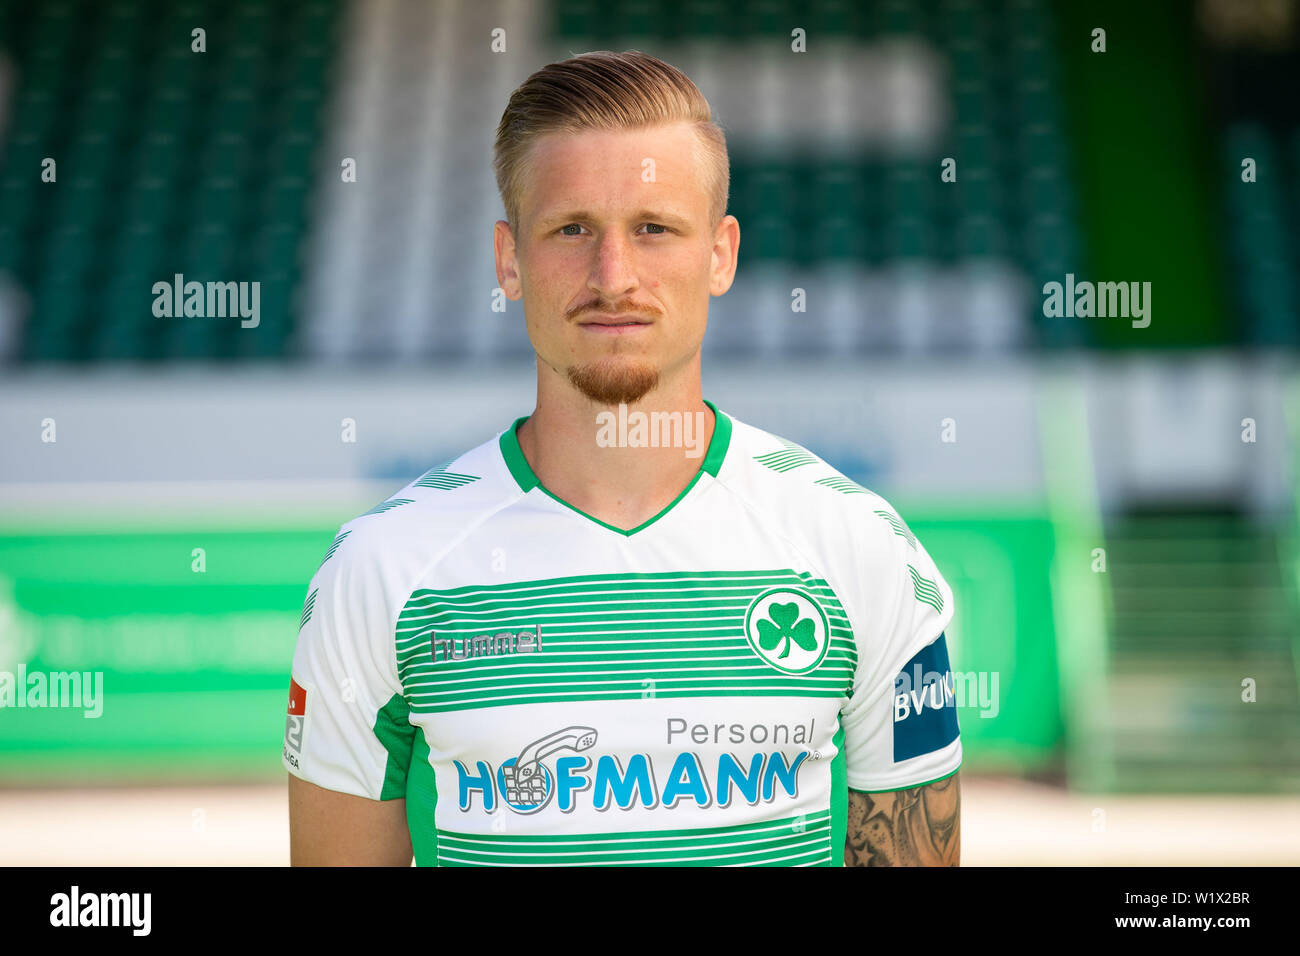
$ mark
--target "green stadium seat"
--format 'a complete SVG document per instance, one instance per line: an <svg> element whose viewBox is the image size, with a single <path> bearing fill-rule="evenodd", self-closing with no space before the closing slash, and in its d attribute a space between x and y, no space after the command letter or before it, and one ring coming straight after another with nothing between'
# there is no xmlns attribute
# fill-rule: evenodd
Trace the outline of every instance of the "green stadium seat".
<svg viewBox="0 0 1300 956"><path fill-rule="evenodd" d="M295 49L280 63L276 77L277 83L289 89L293 89L305 86L309 87L327 72L327 66L330 54L330 48L324 43L308 43L295 41Z"/></svg>
<svg viewBox="0 0 1300 956"><path fill-rule="evenodd" d="M53 184L41 183L38 176L40 166L32 162L24 162L21 165L12 162L0 179L0 208L4 214L1 220L21 225L29 222L40 201L39 191L45 188L47 192Z"/></svg>
<svg viewBox="0 0 1300 956"><path fill-rule="evenodd" d="M270 183L258 208L261 220L274 223L283 222L299 224L307 211L309 191L307 178L302 175L287 175L278 177Z"/></svg>
<svg viewBox="0 0 1300 956"><path fill-rule="evenodd" d="M1024 82L1016 84L1008 104L1011 113L1017 126L1025 127L1036 126L1046 126L1056 130L1060 125L1060 118L1055 94L1046 80L1041 77L1033 82Z"/></svg>
<svg viewBox="0 0 1300 956"><path fill-rule="evenodd" d="M116 128L106 129L90 125L82 125L77 135L68 146L66 165L86 175L105 176L115 163L121 149L120 137Z"/></svg>
<svg viewBox="0 0 1300 956"><path fill-rule="evenodd" d="M206 54L193 53L188 42L188 31L185 31L184 42L169 39L153 64L152 89L161 89L170 87L182 90L187 98L198 86L207 67L202 58Z"/></svg>
<svg viewBox="0 0 1300 956"><path fill-rule="evenodd" d="M939 239L932 221L915 215L904 215L887 219L885 223L885 248L887 258L909 260L928 260L937 257L939 246Z"/></svg>
<svg viewBox="0 0 1300 956"><path fill-rule="evenodd" d="M1001 181L994 176L990 167L967 162L963 159L959 162L957 183L947 185L939 192L944 196L951 196L954 204L965 216L1000 218L1006 213L1006 201L1003 193Z"/></svg>
<svg viewBox="0 0 1300 956"><path fill-rule="evenodd" d="M601 5L592 0L558 0L553 6L554 25L555 32L561 37L569 37L595 34L599 32L600 10Z"/></svg>
<svg viewBox="0 0 1300 956"><path fill-rule="evenodd" d="M245 133L256 128L260 107L257 91L251 86L233 86L222 89L219 95L215 98L209 118L212 130L237 134Z"/></svg>
<svg viewBox="0 0 1300 956"><path fill-rule="evenodd" d="M273 29L274 16L270 6L257 0L241 0L240 3L230 5L224 31L225 37L246 38L257 38L269 35Z"/></svg>
<svg viewBox="0 0 1300 956"><path fill-rule="evenodd" d="M331 44L335 23L335 4L329 0L319 2L307 0L292 7L288 15L292 17L292 35L303 48L318 44L327 49ZM318 77L311 78L314 83Z"/></svg>
<svg viewBox="0 0 1300 956"><path fill-rule="evenodd" d="M267 167L272 175L285 174L312 175L317 141L306 132L297 128L291 128L281 132L267 144L264 152L267 160Z"/></svg>
<svg viewBox="0 0 1300 956"><path fill-rule="evenodd" d="M959 41L953 43L948 50L948 60L952 75L952 81L955 87L960 88L965 84L977 84L986 87L990 84L995 65L994 55L990 49L970 37L964 37Z"/></svg>
<svg viewBox="0 0 1300 956"><path fill-rule="evenodd" d="M294 89L278 103L274 123L279 127L291 126L297 128L316 129L323 109L323 95L320 89L305 86Z"/></svg>
<svg viewBox="0 0 1300 956"><path fill-rule="evenodd" d="M165 6L171 24L198 25L210 30L208 25L217 21L212 18L220 16L222 8L228 5L216 0L175 0ZM188 44L189 30L185 29L184 34Z"/></svg>
<svg viewBox="0 0 1300 956"><path fill-rule="evenodd" d="M972 36L990 27L988 18L980 0L939 0L937 7L937 19L945 33L958 37Z"/></svg>
<svg viewBox="0 0 1300 956"><path fill-rule="evenodd" d="M1028 169L1020 187L1021 207L1026 210L1037 211L1065 216L1071 207L1072 197L1070 185L1058 167L1043 165Z"/></svg>
<svg viewBox="0 0 1300 956"><path fill-rule="evenodd" d="M142 175L133 182L125 195L122 205L122 223L127 228L140 224L160 226L169 221L174 209L174 193L169 179L164 177L169 172L154 166L138 166L137 169L157 169L160 175L151 173Z"/></svg>
<svg viewBox="0 0 1300 956"><path fill-rule="evenodd" d="M1006 229L1001 220L991 216L963 216L957 222L955 252L959 258L1005 258L1009 255L1010 247Z"/></svg>
<svg viewBox="0 0 1300 956"><path fill-rule="evenodd" d="M241 181L252 164L254 147L249 135L243 129L222 127L215 129L207 140L199 149L196 159L196 167L201 180L229 180Z"/></svg>
<svg viewBox="0 0 1300 956"><path fill-rule="evenodd" d="M1017 147L1020 161L1030 167L1047 166L1060 169L1064 160L1064 143L1061 135L1054 125L1047 123L1034 123L1023 128Z"/></svg>
<svg viewBox="0 0 1300 956"><path fill-rule="evenodd" d="M260 229L254 238L251 247L251 261L260 274L268 273L276 269L281 269L287 272L296 272L297 262L301 239L301 232L297 224L290 222L269 222Z"/></svg>
<svg viewBox="0 0 1300 956"><path fill-rule="evenodd" d="M104 220L113 199L112 192L105 187L109 181L103 177L82 174L76 167L61 176L55 200L55 214L59 221L93 227Z"/></svg>
<svg viewBox="0 0 1300 956"><path fill-rule="evenodd" d="M0 44L17 28L18 79L11 114L11 131L0 157L0 263L32 296L35 312L22 354L57 359L81 356L143 357L231 350L204 330L172 329L167 342L151 313L151 284L176 272L226 270L210 278L228 280L253 267L259 235L277 237L261 251L285 259L258 261L255 267L289 289L297 278L296 248L303 234L324 99L342 5L338 0L243 0L233 5L224 0L47 0L31 6L0 0ZM58 184L40 183L40 162L47 155L58 160ZM261 348L284 349L287 327L263 335ZM191 29L207 29L208 52L191 52Z"/></svg>
<svg viewBox="0 0 1300 956"><path fill-rule="evenodd" d="M859 166L835 163L822 166L814 166L806 173L809 221L818 225L807 230L813 241L806 245L806 260L811 262L866 259L869 250L867 235L868 205L865 182Z"/></svg>
<svg viewBox="0 0 1300 956"><path fill-rule="evenodd" d="M147 23L145 6L137 0L109 0L103 4L103 25L108 35L120 34L125 35L135 35L147 28Z"/></svg>
<svg viewBox="0 0 1300 956"><path fill-rule="evenodd" d="M914 0L881 0L874 9L876 30L882 34L916 35L924 33L926 26L926 19L919 3Z"/></svg>
<svg viewBox="0 0 1300 956"><path fill-rule="evenodd" d="M183 267L180 271L201 281L228 281L238 242L237 235L226 223L215 221L206 221L191 231L183 244Z"/></svg>
<svg viewBox="0 0 1300 956"><path fill-rule="evenodd" d="M883 210L886 217L895 219L914 218L933 220L936 210L937 190L940 186L938 163L922 165L918 162L896 162L887 164L885 168L884 194L882 198Z"/></svg>
<svg viewBox="0 0 1300 956"><path fill-rule="evenodd" d="M739 22L733 21L733 36L763 38L771 39L779 38L788 43L792 26L790 6L780 0L751 0L745 17L739 18Z"/></svg>
<svg viewBox="0 0 1300 956"><path fill-rule="evenodd" d="M149 272L157 271L166 245L166 237L162 228L153 222L138 221L123 227L118 234L111 259L113 275L124 274L134 271Z"/></svg>
<svg viewBox="0 0 1300 956"><path fill-rule="evenodd" d="M0 272L15 274L22 272L25 266L25 251L27 244L25 232L18 225L11 221L0 220Z"/></svg>
<svg viewBox="0 0 1300 956"><path fill-rule="evenodd" d="M1078 261L1078 249L1072 229L1062 216L1051 213L1036 213L1028 218L1023 234L1023 260L1028 263L1032 274L1053 277L1059 281L1065 272L1073 271Z"/></svg>
<svg viewBox="0 0 1300 956"><path fill-rule="evenodd" d="M154 297L151 290L153 282L160 280L140 275L128 277L133 281L111 286L104 300L104 320L97 325L90 347L91 357L104 360L141 359L154 357L159 352L155 329L156 320L152 315Z"/></svg>
<svg viewBox="0 0 1300 956"><path fill-rule="evenodd" d="M732 19L721 0L684 0L681 9L681 35L700 40L723 40L733 27Z"/></svg>
<svg viewBox="0 0 1300 956"><path fill-rule="evenodd" d="M607 28L612 36L616 38L661 37L664 33L665 21L671 19L662 8L663 3L656 3L651 0L622 0L622 2L611 5Z"/></svg>

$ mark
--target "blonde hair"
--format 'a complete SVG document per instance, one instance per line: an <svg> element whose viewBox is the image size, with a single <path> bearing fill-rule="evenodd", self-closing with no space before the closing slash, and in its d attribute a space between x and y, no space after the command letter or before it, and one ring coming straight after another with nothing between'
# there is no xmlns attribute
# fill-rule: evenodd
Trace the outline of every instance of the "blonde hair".
<svg viewBox="0 0 1300 956"><path fill-rule="evenodd" d="M696 85L680 70L650 55L636 51L625 52L594 51L546 66L534 73L512 93L498 127L494 148L494 172L511 229L518 229L521 178L529 150L539 136L556 131L635 129L682 121L695 124L708 166L711 222L715 226L725 214L729 187L729 165L724 132L712 119L710 106Z"/></svg>

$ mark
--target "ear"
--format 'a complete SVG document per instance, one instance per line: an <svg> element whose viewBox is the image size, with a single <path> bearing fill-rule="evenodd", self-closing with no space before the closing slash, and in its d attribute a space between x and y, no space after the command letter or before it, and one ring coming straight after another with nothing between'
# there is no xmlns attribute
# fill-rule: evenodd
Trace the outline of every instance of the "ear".
<svg viewBox="0 0 1300 956"><path fill-rule="evenodd" d="M727 215L719 222L714 234L709 292L714 297L723 295L731 287L738 262L738 252L740 237L738 220L733 215Z"/></svg>
<svg viewBox="0 0 1300 956"><path fill-rule="evenodd" d="M522 298L522 287L519 271L516 243L508 221L498 220L494 225L494 252L498 284L508 299L516 301Z"/></svg>

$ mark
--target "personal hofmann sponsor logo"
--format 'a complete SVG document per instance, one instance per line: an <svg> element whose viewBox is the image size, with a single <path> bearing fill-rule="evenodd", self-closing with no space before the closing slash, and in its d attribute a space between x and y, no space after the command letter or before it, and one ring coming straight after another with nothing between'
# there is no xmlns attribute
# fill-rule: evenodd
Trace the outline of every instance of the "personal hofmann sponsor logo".
<svg viewBox="0 0 1300 956"><path fill-rule="evenodd" d="M151 930L151 893L82 893L77 885L73 885L68 893L56 893L50 899L51 906L50 925L56 927L131 927L134 936L148 936Z"/></svg>
<svg viewBox="0 0 1300 956"><path fill-rule="evenodd" d="M84 718L100 718L103 712L103 671L92 672L36 671L28 673L24 664L18 672L0 671L0 708L82 708Z"/></svg>
<svg viewBox="0 0 1300 956"><path fill-rule="evenodd" d="M506 630L463 637L450 636L440 637L435 633L431 635L432 657L434 661L459 660L515 654L528 654L539 653L543 651L541 626L537 623L532 630L510 631Z"/></svg>
<svg viewBox="0 0 1300 956"><path fill-rule="evenodd" d="M631 808L726 807L741 800L750 805L798 796L798 773L806 761L822 759L819 750L758 750L742 758L728 751L711 758L690 750L679 751L666 769L646 753L634 753L623 759L607 752L593 760L584 754L593 750L599 737L597 729L576 724L532 741L497 767L479 759L472 770L459 760L452 761L456 772L458 809L470 813L476 805L490 815L501 806L519 814L534 814L553 804L560 812L571 813L582 801L598 812ZM683 718L667 718L666 739L668 744L693 742L766 743L770 746L808 747L816 724L811 716L806 724L690 724Z"/></svg>
<svg viewBox="0 0 1300 956"><path fill-rule="evenodd" d="M803 674L814 670L825 657L829 642L829 624L824 610L806 591L789 588L775 588L761 593L750 605L746 613L744 625L747 639L757 655L773 668L788 674Z"/></svg>

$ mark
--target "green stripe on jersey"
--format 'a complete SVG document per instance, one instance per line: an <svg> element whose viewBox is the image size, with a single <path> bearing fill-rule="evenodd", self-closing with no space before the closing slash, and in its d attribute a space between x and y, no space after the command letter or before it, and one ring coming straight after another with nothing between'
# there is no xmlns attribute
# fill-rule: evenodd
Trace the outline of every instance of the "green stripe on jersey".
<svg viewBox="0 0 1300 956"><path fill-rule="evenodd" d="M413 713L432 713L517 704L666 697L768 696L847 697L857 662L857 652L847 615L828 583L808 574L785 570L606 574L413 592L398 618L395 637L397 670ZM816 603L825 615L825 654L807 657L807 668L773 666L794 661L800 649L777 642L761 657L754 636L746 633L746 614L755 601L785 587Z"/></svg>
<svg viewBox="0 0 1300 956"><path fill-rule="evenodd" d="M843 476L830 476L817 480L813 483L827 487L845 494L873 494L870 490L859 484Z"/></svg>
<svg viewBox="0 0 1300 956"><path fill-rule="evenodd" d="M414 487L429 488L444 490L453 489L480 480L480 476L448 472L444 466L428 472L420 479L414 483Z"/></svg>
<svg viewBox="0 0 1300 956"><path fill-rule="evenodd" d="M812 453L795 443L785 439L778 439L785 449L754 456L754 460L771 469L778 472L784 472L815 463L819 460Z"/></svg>
<svg viewBox="0 0 1300 956"><path fill-rule="evenodd" d="M360 517L382 514L394 508L407 504L412 503L415 499L388 499L368 511L363 513Z"/></svg>
<svg viewBox="0 0 1300 956"><path fill-rule="evenodd" d="M351 530L341 532L336 536L323 558L317 570L318 570L333 557L344 540L351 534Z"/></svg>
<svg viewBox="0 0 1300 956"><path fill-rule="evenodd" d="M888 522L896 535L902 536L915 551L917 545L916 538L904 522L898 517L885 510L878 509L873 512Z"/></svg>
<svg viewBox="0 0 1300 956"><path fill-rule="evenodd" d="M920 574L911 564L906 566L912 579L916 599L933 607L937 612L942 613L943 605L942 598L936 583Z"/></svg>
<svg viewBox="0 0 1300 956"><path fill-rule="evenodd" d="M378 711L373 729L374 734L388 753L380 799L387 800L406 797L407 793L407 778L410 767L415 728L409 722L409 707L400 694L394 694L385 706Z"/></svg>
<svg viewBox="0 0 1300 956"><path fill-rule="evenodd" d="M315 601L319 588L316 588L311 591L307 598L300 619L299 632L300 634L304 626L310 621L313 611Z"/></svg>
<svg viewBox="0 0 1300 956"><path fill-rule="evenodd" d="M833 866L831 818L829 810L777 820L736 826L604 834L542 835L471 834L440 830L438 834L438 861L441 866L502 866L525 865L577 866L717 866L721 865L788 866Z"/></svg>

